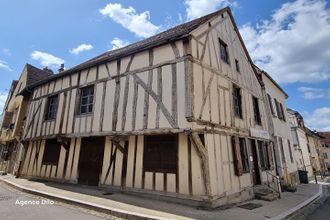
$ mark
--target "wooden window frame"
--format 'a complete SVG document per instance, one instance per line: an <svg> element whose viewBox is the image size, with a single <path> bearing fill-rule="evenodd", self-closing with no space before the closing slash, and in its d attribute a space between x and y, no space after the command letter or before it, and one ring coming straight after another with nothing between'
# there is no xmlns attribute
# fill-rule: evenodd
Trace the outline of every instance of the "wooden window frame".
<svg viewBox="0 0 330 220"><path fill-rule="evenodd" d="M57 115L58 105L59 101L59 97L57 93L56 95L51 95L53 96L48 97L47 102L47 109L45 116L45 120L48 121L55 120Z"/></svg>
<svg viewBox="0 0 330 220"><path fill-rule="evenodd" d="M57 143L57 139L47 139L45 144L43 156L42 160L42 164L51 165L58 165L60 154L61 149L61 145L58 141Z"/></svg>
<svg viewBox="0 0 330 220"><path fill-rule="evenodd" d="M233 108L235 117L239 117L239 118L243 119L242 104L242 97L241 92L242 92L241 88L233 84L233 90L232 94L233 98Z"/></svg>
<svg viewBox="0 0 330 220"><path fill-rule="evenodd" d="M276 108L277 112L277 115L279 119L285 122L286 120L284 111L282 103L279 102L274 98Z"/></svg>
<svg viewBox="0 0 330 220"><path fill-rule="evenodd" d="M257 125L261 125L262 124L260 111L259 104L259 99L257 97L253 96L252 97L253 104L254 116L254 120Z"/></svg>
<svg viewBox="0 0 330 220"><path fill-rule="evenodd" d="M222 61L230 65L230 58L229 56L228 45L223 41L219 38L219 45L220 57Z"/></svg>
<svg viewBox="0 0 330 220"><path fill-rule="evenodd" d="M95 97L94 99L95 93L95 89L94 85L90 85L88 86L87 86L80 88L80 95L79 102L78 115L88 115L93 113L94 107L94 103ZM82 108L84 107L86 108L86 112L82 112ZM86 103L83 104L83 99L86 98ZM85 95L84 96L84 91L87 90L87 94Z"/></svg>
<svg viewBox="0 0 330 220"><path fill-rule="evenodd" d="M271 168L271 162L269 154L268 147L271 147L264 141L262 141L258 140L257 142L260 164L260 168L261 166L262 170L270 170Z"/></svg>
<svg viewBox="0 0 330 220"><path fill-rule="evenodd" d="M178 135L145 135L144 138L143 166L144 172L150 172L173 173L178 173ZM165 143L164 139L169 138L172 139L168 139L169 143Z"/></svg>
<svg viewBox="0 0 330 220"><path fill-rule="evenodd" d="M243 173L248 173L250 172L249 159L249 155L247 149L246 139L244 138L239 138L240 152L241 156L242 164Z"/></svg>

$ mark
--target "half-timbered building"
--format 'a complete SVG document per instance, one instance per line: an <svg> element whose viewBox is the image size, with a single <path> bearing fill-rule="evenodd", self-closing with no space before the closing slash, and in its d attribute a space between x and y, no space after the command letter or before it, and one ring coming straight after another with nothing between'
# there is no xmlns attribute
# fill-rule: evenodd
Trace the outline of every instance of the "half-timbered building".
<svg viewBox="0 0 330 220"><path fill-rule="evenodd" d="M52 75L52 72L39 69L29 64L26 64L20 76L19 80L13 81L8 94L4 107L2 114L2 120L0 128L0 171L16 174L20 166L21 157L21 153L22 146L21 141L26 112L28 107L29 102L29 98L18 94L26 88L26 87L31 85Z"/></svg>
<svg viewBox="0 0 330 220"><path fill-rule="evenodd" d="M267 180L267 173L274 173L271 146L269 142L268 124L262 83L256 73L229 8L225 8L214 13L175 27L151 37L120 49L107 52L75 67L54 75L27 88L21 94L31 96L23 138L26 142L26 154L21 174L26 177L43 178L64 182L93 185L132 192L148 193L205 204L219 205L253 198L253 185L264 184Z"/></svg>

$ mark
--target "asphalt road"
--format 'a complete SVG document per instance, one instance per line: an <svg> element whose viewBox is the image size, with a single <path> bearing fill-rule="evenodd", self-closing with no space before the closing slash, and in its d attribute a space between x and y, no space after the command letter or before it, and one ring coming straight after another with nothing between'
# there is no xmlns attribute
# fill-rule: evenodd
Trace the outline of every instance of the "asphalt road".
<svg viewBox="0 0 330 220"><path fill-rule="evenodd" d="M330 218L330 197L327 197L326 201L317 209L310 215L308 219L311 220L329 220Z"/></svg>
<svg viewBox="0 0 330 220"><path fill-rule="evenodd" d="M326 197L326 199L321 206L316 209L307 219L310 220L329 220L330 218L330 178L327 178L326 181L326 187L323 187L323 192Z"/></svg>
<svg viewBox="0 0 330 220"><path fill-rule="evenodd" d="M59 220L57 219L66 220L76 220L74 219L83 220L90 220L113 219L117 219L115 217L92 211L75 206L72 206L67 204L55 202L50 200L24 193L10 187L0 182L0 219L3 220L33 220Z"/></svg>

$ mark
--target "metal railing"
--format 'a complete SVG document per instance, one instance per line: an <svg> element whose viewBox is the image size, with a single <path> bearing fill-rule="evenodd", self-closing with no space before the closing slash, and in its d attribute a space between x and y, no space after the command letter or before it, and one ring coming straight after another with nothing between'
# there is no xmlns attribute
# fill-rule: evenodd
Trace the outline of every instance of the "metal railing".
<svg viewBox="0 0 330 220"><path fill-rule="evenodd" d="M279 176L277 176L273 174L269 171L265 170L266 175L267 179L267 186L273 190L277 193L278 193L278 198L281 198L281 187L280 180ZM270 183L274 183L274 185L273 185ZM268 177L270 176L271 178Z"/></svg>

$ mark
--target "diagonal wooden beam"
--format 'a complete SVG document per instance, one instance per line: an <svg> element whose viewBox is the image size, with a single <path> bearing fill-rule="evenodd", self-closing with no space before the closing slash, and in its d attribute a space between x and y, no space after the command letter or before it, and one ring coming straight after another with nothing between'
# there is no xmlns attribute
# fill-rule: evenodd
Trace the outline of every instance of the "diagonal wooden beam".
<svg viewBox="0 0 330 220"><path fill-rule="evenodd" d="M137 83L144 88L147 93L152 97L159 106L167 120L168 120L169 124L174 128L178 128L178 126L175 120L168 110L167 109L163 103L153 90L147 85L146 84L141 78L136 75L133 75L134 79L136 79Z"/></svg>
<svg viewBox="0 0 330 220"><path fill-rule="evenodd" d="M204 146L197 133L190 133L189 136L190 141L192 142L201 160L202 169L202 173L204 181L205 191L206 189L206 195L209 197L211 197L211 190L210 173L209 169L208 152L205 146Z"/></svg>
<svg viewBox="0 0 330 220"><path fill-rule="evenodd" d="M42 99L41 99L38 104L38 106L31 119L29 124L28 124L24 138L24 140L27 136L27 134L28 134L31 127L34 123L35 118L40 108L42 103ZM31 134L32 136L32 131Z"/></svg>
<svg viewBox="0 0 330 220"><path fill-rule="evenodd" d="M111 140L113 144L114 144L117 149L118 147L118 151L119 150L125 155L129 154L128 153L126 149L121 145L119 141L113 140Z"/></svg>
<svg viewBox="0 0 330 220"><path fill-rule="evenodd" d="M202 115L206 101L210 93L210 89L213 79L215 75L214 71L212 74L212 75L209 80L208 83L205 94L204 93L202 105L199 115L199 118L203 117L202 116Z"/></svg>

